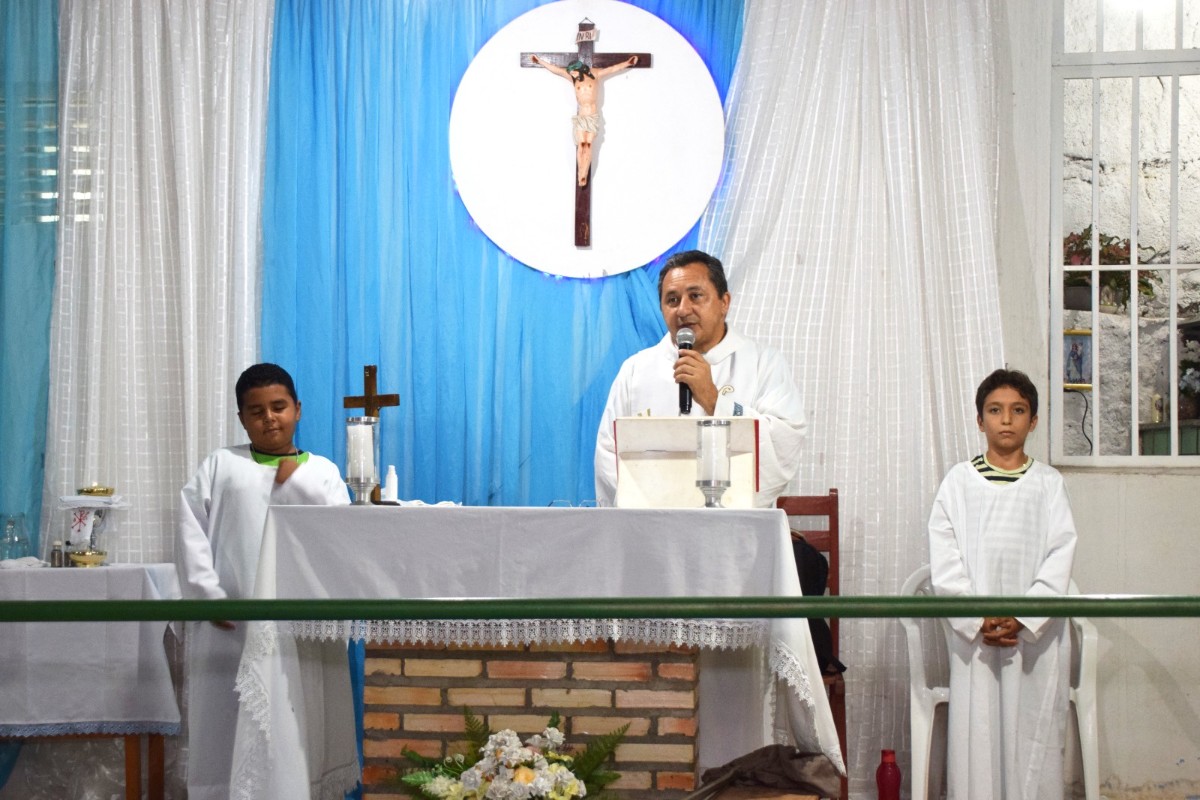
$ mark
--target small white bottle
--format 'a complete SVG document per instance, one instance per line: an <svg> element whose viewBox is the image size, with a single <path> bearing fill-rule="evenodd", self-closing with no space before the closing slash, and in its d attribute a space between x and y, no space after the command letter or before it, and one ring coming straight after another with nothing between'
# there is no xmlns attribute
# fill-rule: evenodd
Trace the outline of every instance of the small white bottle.
<svg viewBox="0 0 1200 800"><path fill-rule="evenodd" d="M389 465L383 488L381 494L381 500L384 502L396 502L398 491L398 479L394 465Z"/></svg>

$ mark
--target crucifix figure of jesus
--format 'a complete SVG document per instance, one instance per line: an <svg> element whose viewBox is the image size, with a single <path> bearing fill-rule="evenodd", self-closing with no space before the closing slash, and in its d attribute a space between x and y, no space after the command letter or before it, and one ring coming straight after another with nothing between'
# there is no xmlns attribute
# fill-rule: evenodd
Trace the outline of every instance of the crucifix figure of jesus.
<svg viewBox="0 0 1200 800"><path fill-rule="evenodd" d="M599 80L607 76L637 65L639 59L636 54L614 65L593 70L581 60L575 60L564 68L552 63L542 61L537 54L532 54L531 61L551 72L572 82L578 106L576 115L572 118L574 137L577 148L577 185L583 187L587 185L592 159L592 145L601 125L599 109Z"/></svg>
<svg viewBox="0 0 1200 800"><path fill-rule="evenodd" d="M521 67L541 67L572 82L578 107L572 119L574 141L576 145L576 188L575 243L577 247L590 247L590 173L594 156L593 146L602 124L600 112L600 80L609 75L631 68L649 68L651 64L651 53L594 53L594 47L597 31L593 22L585 18L579 25L577 37L577 51L573 53L521 53Z"/></svg>

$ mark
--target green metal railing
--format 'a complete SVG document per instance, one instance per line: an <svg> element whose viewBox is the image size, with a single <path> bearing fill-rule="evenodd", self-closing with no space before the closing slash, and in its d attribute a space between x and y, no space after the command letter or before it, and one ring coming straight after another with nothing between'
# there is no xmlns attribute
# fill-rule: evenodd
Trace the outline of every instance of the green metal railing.
<svg viewBox="0 0 1200 800"><path fill-rule="evenodd" d="M843 618L1020 616L1083 617L1200 617L1200 596L1079 596L1042 598L1016 597L982 597L960 598L913 596L765 597L594 598L391 600L324 599L320 600L154 600L120 601L70 600L15 601L0 603L0 622L251 620L440 619L774 618L838 617Z"/></svg>

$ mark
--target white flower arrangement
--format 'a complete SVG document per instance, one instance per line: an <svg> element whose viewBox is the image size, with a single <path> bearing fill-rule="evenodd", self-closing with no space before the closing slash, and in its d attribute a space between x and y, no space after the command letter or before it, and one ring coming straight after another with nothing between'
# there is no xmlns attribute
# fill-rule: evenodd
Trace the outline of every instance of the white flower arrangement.
<svg viewBox="0 0 1200 800"><path fill-rule="evenodd" d="M515 731L507 729L493 733L467 710L465 714L468 741L476 745L477 756L456 755L440 760L427 759L408 749L403 754L423 767L401 776L402 785L425 797L441 800L570 800L587 797L589 784L597 790L617 779L618 773L600 770L601 766L624 736L627 726L593 740L578 758L563 751L565 738L558 727L559 719L556 712L542 733L528 738L523 745Z"/></svg>

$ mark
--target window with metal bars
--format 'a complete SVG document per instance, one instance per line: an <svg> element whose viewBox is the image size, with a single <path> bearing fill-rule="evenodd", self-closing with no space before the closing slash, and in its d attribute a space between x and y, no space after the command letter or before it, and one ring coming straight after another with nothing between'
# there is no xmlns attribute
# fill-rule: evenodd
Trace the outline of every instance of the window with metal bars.
<svg viewBox="0 0 1200 800"><path fill-rule="evenodd" d="M1200 48L1200 0L1138 4L1113 0L1064 0L1057 12L1052 68L1054 113L1051 219L1051 385L1058 389L1050 399L1052 460L1063 465L1200 465L1200 315Z"/></svg>

